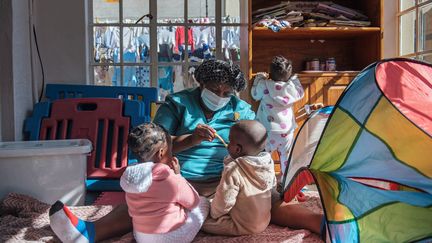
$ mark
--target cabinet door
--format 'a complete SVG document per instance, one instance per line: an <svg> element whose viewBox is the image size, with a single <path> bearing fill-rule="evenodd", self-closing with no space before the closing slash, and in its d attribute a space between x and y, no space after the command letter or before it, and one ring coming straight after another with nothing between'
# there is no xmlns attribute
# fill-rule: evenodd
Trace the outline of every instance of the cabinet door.
<svg viewBox="0 0 432 243"><path fill-rule="evenodd" d="M328 85L324 86L324 104L327 105L335 105L337 101L347 86L343 85Z"/></svg>
<svg viewBox="0 0 432 243"><path fill-rule="evenodd" d="M326 79L324 83L323 92L323 103L325 106L330 105L335 105L337 101L345 89L352 79L354 77L348 76L341 77L336 76L336 77Z"/></svg>
<svg viewBox="0 0 432 243"><path fill-rule="evenodd" d="M310 105L314 104L321 103L325 106L331 105L335 105L337 101L347 86L355 76L345 76L341 75L329 76L307 76L301 76L299 77L305 91L305 95L303 99L299 101L294 105L294 109L296 117L296 121L298 126L296 133L305 121L307 119L307 115L301 115L305 113L303 108L306 103Z"/></svg>

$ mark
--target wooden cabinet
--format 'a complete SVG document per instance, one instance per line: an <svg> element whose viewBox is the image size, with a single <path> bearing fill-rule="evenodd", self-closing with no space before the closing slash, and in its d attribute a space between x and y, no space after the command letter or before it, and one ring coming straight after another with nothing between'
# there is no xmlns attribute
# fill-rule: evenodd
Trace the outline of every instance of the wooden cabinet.
<svg viewBox="0 0 432 243"><path fill-rule="evenodd" d="M297 122L300 128L302 123L306 120L307 116L300 116L305 113L301 110L305 104L314 104L321 103L325 105L335 105L338 99L352 79L358 74L358 72L340 73L332 73L328 73L314 74L299 74L299 78L305 91L305 94L303 99L295 104L294 111L296 112Z"/></svg>
<svg viewBox="0 0 432 243"><path fill-rule="evenodd" d="M251 47L249 61L249 74L252 78L254 73L267 71L273 55L282 55L292 60L294 72L298 74L305 91L305 98L295 104L295 113L306 104L322 103L326 105L334 105L352 79L366 66L380 59L382 47L381 41L382 37L381 20L382 0L334 0L337 4L359 10L367 15L373 26L368 27L329 27L289 28L276 32L263 28L253 28L249 23L249 46ZM305 68L305 61L314 58L324 58L335 57L338 72L302 73ZM251 20L251 12L257 9L277 4L281 1L265 0L250 0L249 16ZM258 104L252 101L249 93L244 93L242 97L253 104L256 109ZM302 117L297 122L302 123L306 117Z"/></svg>

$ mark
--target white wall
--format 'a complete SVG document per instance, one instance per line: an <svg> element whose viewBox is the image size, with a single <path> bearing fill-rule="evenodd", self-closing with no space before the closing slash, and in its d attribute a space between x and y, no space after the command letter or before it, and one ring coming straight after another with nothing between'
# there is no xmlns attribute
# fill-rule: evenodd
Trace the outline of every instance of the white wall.
<svg viewBox="0 0 432 243"><path fill-rule="evenodd" d="M0 127L0 141L23 140L23 122L29 116L38 97L42 86L40 63L37 57L35 44L31 46L33 35L30 23L32 19L35 25L39 47L45 73L45 83L62 83L85 84L87 76L86 51L86 23L85 18L87 1L53 0L0 0L0 88L0 108L1 112ZM33 7L33 14L31 19L30 11ZM31 61L33 59L33 76Z"/></svg>
<svg viewBox="0 0 432 243"><path fill-rule="evenodd" d="M38 42L45 73L45 83L52 83L86 84L86 76L87 69L86 58L86 43L88 42L86 36L86 7L87 1L67 0L38 0L34 2L34 15L33 20L35 24ZM36 61L35 67L37 80L41 82L40 67L39 61ZM36 60L36 52L34 52L34 60Z"/></svg>
<svg viewBox="0 0 432 243"><path fill-rule="evenodd" d="M21 140L24 120L29 114L32 109L33 101L31 74L30 38L29 17L29 4L28 0L0 0L0 27L0 42L1 50L0 63L1 103L1 141L6 141Z"/></svg>
<svg viewBox="0 0 432 243"><path fill-rule="evenodd" d="M6 105L9 105L12 96L7 95L7 90L11 89L12 79L12 37L12 5L10 1L0 0L0 64L0 130L0 141L3 141L3 134L6 134L1 130L9 129L11 124L7 122L6 118L12 114L6 110Z"/></svg>
<svg viewBox="0 0 432 243"><path fill-rule="evenodd" d="M32 77L31 66L30 40L29 9L29 4L28 0L12 0L13 4L13 73L13 81L14 117L15 126L14 129L14 140L22 140L22 135L24 119L30 115L33 107Z"/></svg>

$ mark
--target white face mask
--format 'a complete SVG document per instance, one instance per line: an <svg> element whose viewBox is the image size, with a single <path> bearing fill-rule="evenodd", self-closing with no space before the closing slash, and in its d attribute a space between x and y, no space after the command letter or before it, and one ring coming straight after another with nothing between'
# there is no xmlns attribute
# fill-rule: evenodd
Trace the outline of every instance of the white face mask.
<svg viewBox="0 0 432 243"><path fill-rule="evenodd" d="M209 90L205 88L204 88L202 92L201 93L201 98L207 108L213 111L216 111L222 108L227 105L227 104L230 100L230 97L224 98L220 97L214 93Z"/></svg>

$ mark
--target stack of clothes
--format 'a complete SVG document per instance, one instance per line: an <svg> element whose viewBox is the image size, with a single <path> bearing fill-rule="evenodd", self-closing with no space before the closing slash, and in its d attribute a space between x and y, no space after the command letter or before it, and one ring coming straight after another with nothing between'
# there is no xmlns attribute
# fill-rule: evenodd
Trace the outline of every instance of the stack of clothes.
<svg viewBox="0 0 432 243"><path fill-rule="evenodd" d="M308 1L298 1L294 2L281 2L280 4L256 10L252 14L254 27L267 27L274 31L278 31L282 28L289 27L333 27L337 26L360 27L370 26L372 22L368 21L368 17L359 11L336 4L330 1L316 1L312 2ZM279 25L276 23L285 23L280 25L280 28L273 27Z"/></svg>

